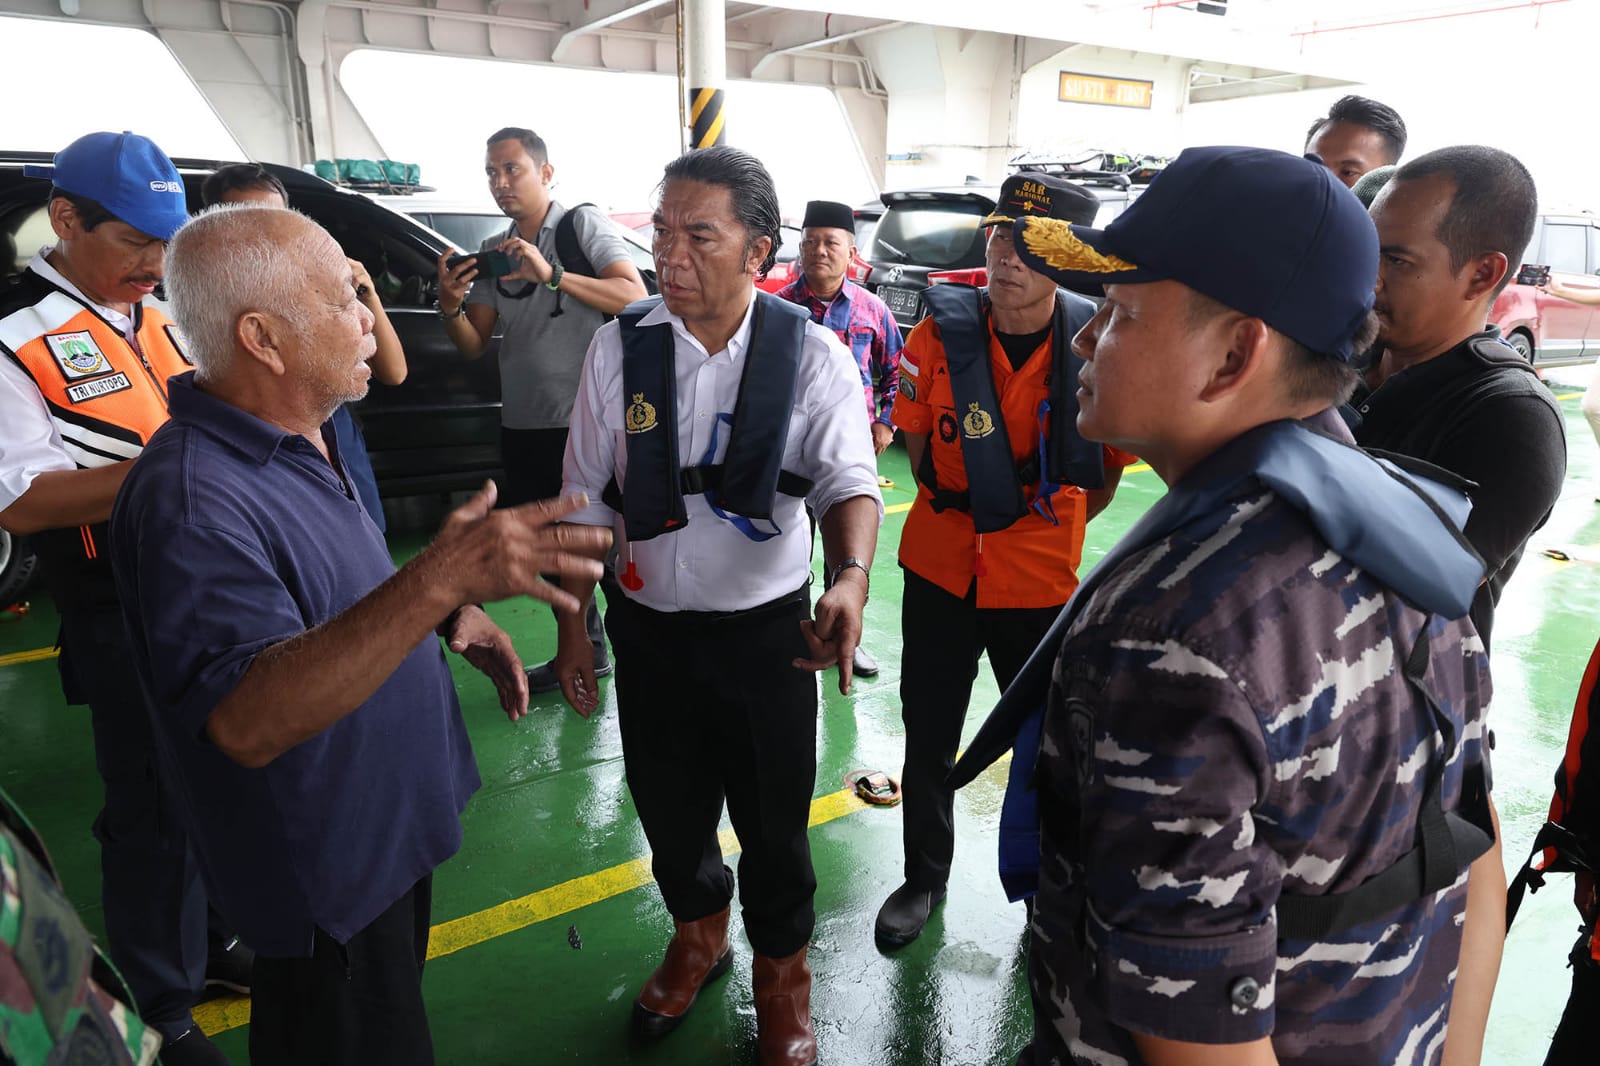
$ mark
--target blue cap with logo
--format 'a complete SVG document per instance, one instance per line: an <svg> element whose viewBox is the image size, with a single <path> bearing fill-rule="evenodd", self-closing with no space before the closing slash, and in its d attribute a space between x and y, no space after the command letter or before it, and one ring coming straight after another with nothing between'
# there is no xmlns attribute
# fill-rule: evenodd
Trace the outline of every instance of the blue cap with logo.
<svg viewBox="0 0 1600 1066"><path fill-rule="evenodd" d="M1174 280L1265 323L1315 352L1348 361L1356 357L1355 342L1373 306L1378 264L1378 242L1374 225L1360 202L1319 162L1277 151L1240 147L1187 148L1155 178L1145 192L1101 231L1038 217L1021 219L1020 257L1027 266L1074 290L1096 294L1106 285Z"/></svg>
<svg viewBox="0 0 1600 1066"><path fill-rule="evenodd" d="M169 157L150 139L126 131L122 133L100 132L84 135L54 155L53 165L28 165L23 169L28 176L50 178L55 186L67 192L98 202L118 219L148 235L163 240L169 240L188 217L183 180Z"/></svg>

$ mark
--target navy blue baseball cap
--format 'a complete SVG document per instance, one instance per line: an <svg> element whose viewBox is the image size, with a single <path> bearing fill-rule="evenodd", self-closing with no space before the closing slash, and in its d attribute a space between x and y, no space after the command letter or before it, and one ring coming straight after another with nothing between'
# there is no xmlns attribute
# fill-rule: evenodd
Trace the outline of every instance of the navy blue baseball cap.
<svg viewBox="0 0 1600 1066"><path fill-rule="evenodd" d="M1175 280L1237 311L1257 318L1314 352L1348 361L1358 355L1354 343L1373 307L1378 264L1378 241L1374 225L1359 200L1318 161L1277 151L1242 147L1205 147L1185 150L1154 179L1146 191L1101 231L1046 218L1020 218L1019 254L1025 265L1076 291L1099 295L1105 285Z"/></svg>
<svg viewBox="0 0 1600 1066"><path fill-rule="evenodd" d="M82 136L54 155L53 165L26 165L24 171L27 176L49 178L58 189L96 201L117 218L149 236L168 241L188 217L185 192L181 176L169 157L149 139L126 131L122 133L100 132Z"/></svg>

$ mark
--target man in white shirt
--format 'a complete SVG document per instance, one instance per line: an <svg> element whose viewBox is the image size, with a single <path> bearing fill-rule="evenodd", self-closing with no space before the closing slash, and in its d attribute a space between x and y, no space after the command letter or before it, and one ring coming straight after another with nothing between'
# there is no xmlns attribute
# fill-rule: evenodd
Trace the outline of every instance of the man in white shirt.
<svg viewBox="0 0 1600 1066"><path fill-rule="evenodd" d="M662 299L638 302L596 333L583 369L564 465L564 494L584 493L597 502L570 520L614 527L623 597L608 606L627 779L653 852L653 871L677 928L661 964L634 1002L635 1027L647 1036L666 1035L682 1020L700 989L732 964L728 925L733 880L716 841L724 801L741 843L740 902L751 947L761 1066L807 1066L817 1059L806 950L814 925L815 878L805 834L815 777L817 691L810 672L838 664L841 692L848 692L882 506L856 363L832 331L811 322L803 309L753 289L778 247L779 210L771 178L758 160L737 149L720 147L688 153L666 167L653 241ZM568 702L585 717L598 705L592 660L581 614L562 615L556 671ZM818 516L833 581L807 619L810 543L807 502Z"/></svg>

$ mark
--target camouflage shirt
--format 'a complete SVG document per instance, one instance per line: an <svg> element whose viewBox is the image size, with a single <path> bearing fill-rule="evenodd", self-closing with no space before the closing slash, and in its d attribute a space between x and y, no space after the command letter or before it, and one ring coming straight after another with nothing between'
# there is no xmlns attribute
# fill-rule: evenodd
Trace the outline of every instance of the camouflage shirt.
<svg viewBox="0 0 1600 1066"><path fill-rule="evenodd" d="M1445 890L1321 942L1279 940L1274 919L1279 892L1307 895L1349 891L1413 848L1427 768L1442 743L1429 712L1402 672L1425 616L1326 546L1302 515L1271 492L1256 486L1128 559L1099 586L1069 632L1054 672L1038 770L1043 859L1029 962L1038 1023L1022 1063L1139 1063L1129 1030L1200 1044L1248 1042L1269 1035L1283 1063L1430 1063L1440 1056L1461 937L1466 875ZM1470 623L1432 620L1426 681L1460 738L1444 772L1444 808L1457 806L1464 767L1481 759L1482 717L1490 692L1486 657Z"/></svg>

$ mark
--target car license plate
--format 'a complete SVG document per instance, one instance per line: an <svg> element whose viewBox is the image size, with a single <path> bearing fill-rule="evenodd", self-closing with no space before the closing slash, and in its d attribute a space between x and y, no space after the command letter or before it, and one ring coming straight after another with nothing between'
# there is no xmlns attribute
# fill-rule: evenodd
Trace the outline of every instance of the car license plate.
<svg viewBox="0 0 1600 1066"><path fill-rule="evenodd" d="M879 296L893 313L914 318L920 316L920 293L916 290L896 287L884 286L879 289Z"/></svg>

